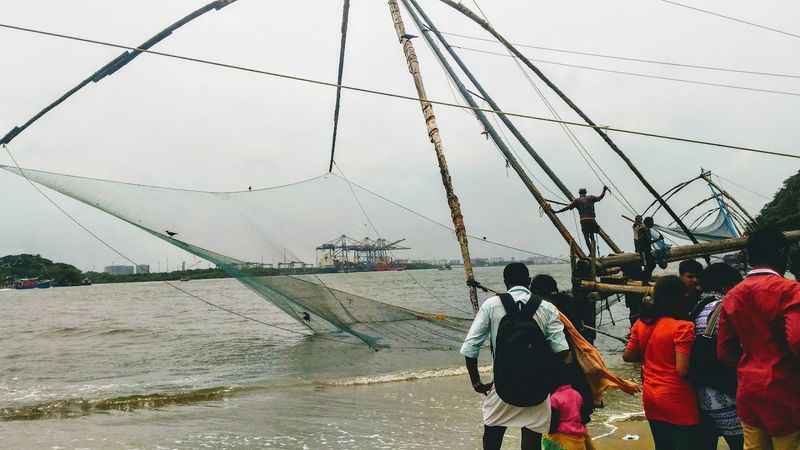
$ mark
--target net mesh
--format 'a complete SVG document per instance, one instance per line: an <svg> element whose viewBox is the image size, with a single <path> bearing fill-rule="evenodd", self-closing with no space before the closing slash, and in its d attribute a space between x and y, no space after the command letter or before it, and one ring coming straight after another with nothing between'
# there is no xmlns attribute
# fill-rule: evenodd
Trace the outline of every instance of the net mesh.
<svg viewBox="0 0 800 450"><path fill-rule="evenodd" d="M5 166L0 167L4 169L107 213L181 249L214 264L315 333L346 332L373 347L451 348L461 342L470 319L432 312L421 312L359 296L328 286L315 274L289 275L290 267L303 267L307 263L336 270L336 258L353 258L343 254L339 245L352 245L353 240L330 239L343 233L372 236L358 241L359 245L371 245L378 250L364 253L344 266L349 269L378 264L390 269L405 263L398 254L411 248L417 258L459 254L457 244L451 232L440 224L409 211L336 175L326 175L283 186L234 192L217 192L181 189L128 183ZM374 222L365 211L380 219ZM359 208L353 207L355 194L357 201ZM264 272L279 273L268 277Z"/></svg>

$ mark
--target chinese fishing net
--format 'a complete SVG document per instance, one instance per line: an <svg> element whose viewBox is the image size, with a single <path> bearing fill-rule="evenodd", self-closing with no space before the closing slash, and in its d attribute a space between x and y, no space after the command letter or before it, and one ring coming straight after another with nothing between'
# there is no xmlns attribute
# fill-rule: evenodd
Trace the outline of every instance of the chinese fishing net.
<svg viewBox="0 0 800 450"><path fill-rule="evenodd" d="M317 267L351 264L350 269L365 264L384 264L388 270L404 263L402 246L413 250L413 256L420 259L459 255L456 239L444 223L446 216L430 219L340 176L329 174L283 186L234 192L213 192L144 185L0 166L4 169L102 211L215 265L315 333L348 333L373 348L457 348L470 324L471 314L440 310L431 300L424 313L335 289L325 284L320 277L312 274L289 274L289 266L300 267L313 261ZM372 248L372 252L362 250L358 261L341 254L348 245ZM362 236L372 229L371 238L345 239L341 235ZM476 239L473 248L488 245L484 240ZM465 295L462 309L468 309ZM271 269L257 261L267 261Z"/></svg>

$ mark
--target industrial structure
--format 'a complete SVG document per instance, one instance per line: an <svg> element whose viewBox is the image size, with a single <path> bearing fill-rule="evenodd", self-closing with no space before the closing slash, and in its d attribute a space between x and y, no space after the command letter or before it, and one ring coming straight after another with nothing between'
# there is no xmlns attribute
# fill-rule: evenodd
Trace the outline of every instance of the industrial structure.
<svg viewBox="0 0 800 450"><path fill-rule="evenodd" d="M392 252L403 250L410 250L410 247L397 246L406 239L397 240L392 242L382 238L372 239L366 237L362 240L356 240L345 235L341 236L317 247L317 264L319 268L334 268L338 271L345 272L371 270L404 270L404 261L394 259Z"/></svg>

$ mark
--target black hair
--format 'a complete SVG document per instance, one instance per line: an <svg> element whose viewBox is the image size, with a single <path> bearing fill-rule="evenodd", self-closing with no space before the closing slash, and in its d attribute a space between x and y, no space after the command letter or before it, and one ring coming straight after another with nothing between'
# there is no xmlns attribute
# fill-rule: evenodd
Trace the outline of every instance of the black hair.
<svg viewBox="0 0 800 450"><path fill-rule="evenodd" d="M556 280L552 276L545 274L540 274L533 277L531 284L531 289L533 292L544 296L553 294L558 292L558 288Z"/></svg>
<svg viewBox="0 0 800 450"><path fill-rule="evenodd" d="M679 267L679 274L682 275L689 273L695 274L699 275L703 270L702 265L697 261L693 259L688 259L680 262Z"/></svg>
<svg viewBox="0 0 800 450"><path fill-rule="evenodd" d="M578 192L580 193L578 194L585 194L587 193L587 189L585 188L580 188Z"/></svg>
<svg viewBox="0 0 800 450"><path fill-rule="evenodd" d="M646 226L650 227L654 225L654 221L652 217L650 216L644 218L643 222Z"/></svg>
<svg viewBox="0 0 800 450"><path fill-rule="evenodd" d="M724 292L742 281L742 276L738 271L726 263L720 262L709 265L700 275L700 284L703 290L707 292L713 291L716 292Z"/></svg>
<svg viewBox="0 0 800 450"><path fill-rule="evenodd" d="M746 249L747 251L749 264L752 266L765 266L776 270L780 272L785 272L788 260L789 241L778 229L771 227L764 227L751 232L748 237Z"/></svg>
<svg viewBox="0 0 800 450"><path fill-rule="evenodd" d="M527 266L522 263L517 262L508 264L504 269L503 276L507 288L515 286L521 286L528 287L531 281Z"/></svg>
<svg viewBox="0 0 800 450"><path fill-rule="evenodd" d="M661 277L656 281L651 301L643 303L641 318L644 322L649 324L662 317L669 317L678 318L681 313L680 303L685 296L686 288L684 284L678 276L671 275Z"/></svg>

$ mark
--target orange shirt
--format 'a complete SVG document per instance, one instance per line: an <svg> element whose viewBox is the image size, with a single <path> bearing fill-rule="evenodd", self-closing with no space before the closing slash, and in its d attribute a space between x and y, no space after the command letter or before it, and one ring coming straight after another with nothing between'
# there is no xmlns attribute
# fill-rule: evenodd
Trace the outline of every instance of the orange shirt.
<svg viewBox="0 0 800 450"><path fill-rule="evenodd" d="M646 324L639 319L632 328L628 348L639 351L643 356L643 401L646 418L650 420L661 421L676 425L695 425L699 423L699 412L694 389L688 381L676 372L676 353L690 354L694 338L694 326L691 322L662 317L652 324Z"/></svg>

